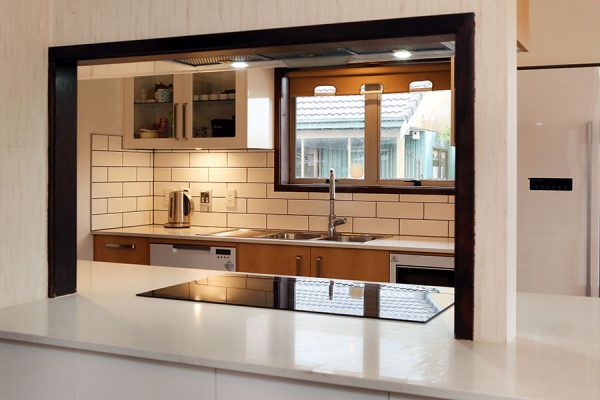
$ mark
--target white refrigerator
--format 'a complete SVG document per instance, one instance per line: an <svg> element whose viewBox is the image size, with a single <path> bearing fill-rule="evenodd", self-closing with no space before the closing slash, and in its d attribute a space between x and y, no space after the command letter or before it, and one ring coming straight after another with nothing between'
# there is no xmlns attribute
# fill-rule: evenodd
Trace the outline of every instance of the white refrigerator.
<svg viewBox="0 0 600 400"><path fill-rule="evenodd" d="M519 291L599 297L600 206L598 189L600 181L600 67L518 70L518 126L517 286ZM554 181L546 178L566 178L565 185L554 185ZM569 178L572 179L572 190L564 190ZM533 186L531 178L543 178L533 181Z"/></svg>

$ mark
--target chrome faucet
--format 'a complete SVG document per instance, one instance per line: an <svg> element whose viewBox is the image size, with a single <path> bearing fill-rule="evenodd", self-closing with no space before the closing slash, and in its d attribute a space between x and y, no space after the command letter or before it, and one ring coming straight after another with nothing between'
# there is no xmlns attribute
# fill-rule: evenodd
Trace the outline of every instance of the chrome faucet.
<svg viewBox="0 0 600 400"><path fill-rule="evenodd" d="M329 201L330 205L329 209L328 226L328 236L332 237L336 235L336 226L343 224L347 222L347 217L335 217L335 174L333 169L329 169L329 177L328 181L329 185Z"/></svg>

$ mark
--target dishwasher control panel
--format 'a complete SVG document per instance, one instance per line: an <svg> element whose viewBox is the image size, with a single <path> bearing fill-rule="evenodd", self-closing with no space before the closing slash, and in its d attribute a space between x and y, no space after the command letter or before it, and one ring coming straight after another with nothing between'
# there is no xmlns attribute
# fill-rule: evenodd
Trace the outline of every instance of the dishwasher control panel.
<svg viewBox="0 0 600 400"><path fill-rule="evenodd" d="M203 245L187 244L156 244L154 243L150 245L150 265L190 268L230 271L236 271L236 249L233 247L223 247Z"/></svg>

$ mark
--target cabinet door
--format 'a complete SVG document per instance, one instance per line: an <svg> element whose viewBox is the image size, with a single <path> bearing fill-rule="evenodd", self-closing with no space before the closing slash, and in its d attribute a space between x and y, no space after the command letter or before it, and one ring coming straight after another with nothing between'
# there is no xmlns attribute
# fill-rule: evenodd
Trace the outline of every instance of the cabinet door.
<svg viewBox="0 0 600 400"><path fill-rule="evenodd" d="M389 255L388 251L348 249L337 248L313 247L311 250L311 275L317 277L341 279L384 282L389 282Z"/></svg>
<svg viewBox="0 0 600 400"><path fill-rule="evenodd" d="M120 236L94 235L94 253L93 255L94 261L98 261L133 264L140 264L149 265L149 242L147 238Z"/></svg>
<svg viewBox="0 0 600 400"><path fill-rule="evenodd" d="M158 75L154 76L143 76L123 79L123 148L146 149L162 148L164 149L177 148L176 138L181 137L181 103L178 99L181 88L181 75Z"/></svg>
<svg viewBox="0 0 600 400"><path fill-rule="evenodd" d="M310 276L310 247L278 245L246 244L240 243L238 247L238 261L237 272L244 272L281 275L304 276Z"/></svg>

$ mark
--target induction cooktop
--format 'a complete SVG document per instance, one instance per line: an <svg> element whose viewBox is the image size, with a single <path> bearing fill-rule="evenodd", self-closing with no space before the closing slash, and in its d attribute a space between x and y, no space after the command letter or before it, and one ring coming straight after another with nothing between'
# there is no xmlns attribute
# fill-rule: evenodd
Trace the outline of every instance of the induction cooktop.
<svg viewBox="0 0 600 400"><path fill-rule="evenodd" d="M427 322L454 304L454 295L433 287L397 284L359 282L321 278L276 276L235 273L226 273L141 293L137 296L156 298L265 308L281 310L298 311L359 317L418 322L423 323Z"/></svg>

